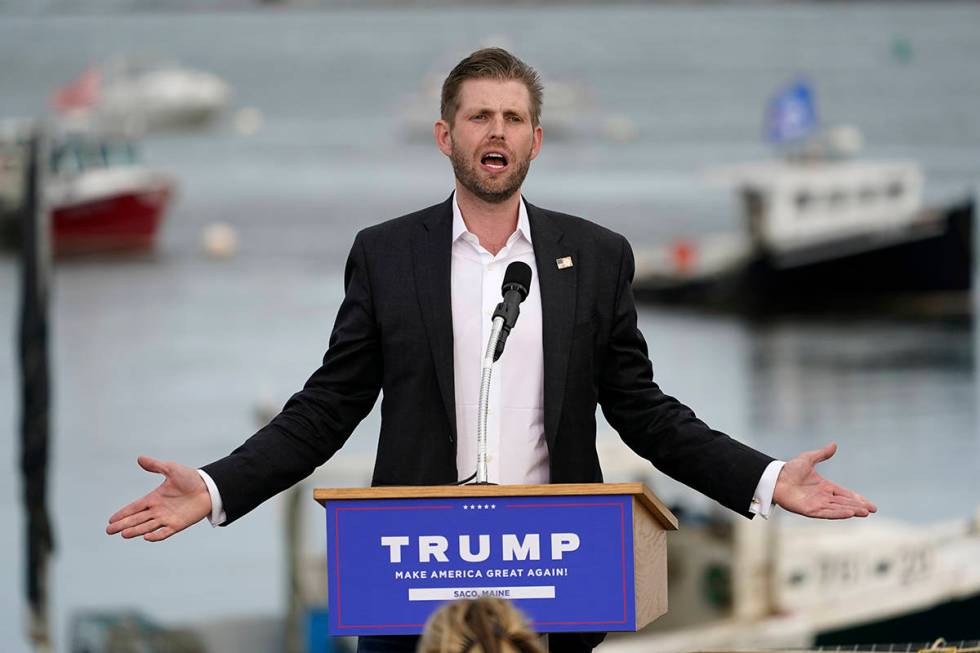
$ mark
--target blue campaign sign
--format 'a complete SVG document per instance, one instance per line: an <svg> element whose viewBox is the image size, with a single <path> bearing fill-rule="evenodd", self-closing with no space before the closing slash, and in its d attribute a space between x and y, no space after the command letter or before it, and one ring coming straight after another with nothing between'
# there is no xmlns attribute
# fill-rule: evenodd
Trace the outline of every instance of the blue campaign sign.
<svg viewBox="0 0 980 653"><path fill-rule="evenodd" d="M531 619L533 627L540 632L636 630L633 580L632 501L629 495L587 496L444 498L328 501L326 506L330 620L330 635L395 634L420 634L428 616L446 601L487 595L510 599Z"/></svg>

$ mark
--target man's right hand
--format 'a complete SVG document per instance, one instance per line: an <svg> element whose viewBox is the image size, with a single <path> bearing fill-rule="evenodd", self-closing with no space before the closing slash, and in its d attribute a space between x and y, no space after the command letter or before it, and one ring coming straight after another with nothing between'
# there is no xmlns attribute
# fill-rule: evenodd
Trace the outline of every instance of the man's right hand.
<svg viewBox="0 0 980 653"><path fill-rule="evenodd" d="M141 455L138 459L139 465L147 471L164 475L165 479L161 485L145 496L125 506L110 517L106 531L110 536L120 532L125 539L142 536L144 540L153 542L161 541L201 520L210 514L212 507L210 495L204 481L195 469L172 462L165 462Z"/></svg>

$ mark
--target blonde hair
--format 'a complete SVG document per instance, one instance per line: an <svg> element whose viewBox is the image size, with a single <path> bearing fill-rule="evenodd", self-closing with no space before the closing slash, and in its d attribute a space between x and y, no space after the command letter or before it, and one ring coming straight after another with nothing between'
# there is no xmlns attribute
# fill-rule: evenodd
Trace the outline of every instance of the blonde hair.
<svg viewBox="0 0 980 653"><path fill-rule="evenodd" d="M529 627L523 614L508 601L496 598L485 597L473 600L461 600L444 605L429 618L418 646L417 653L545 653L536 633Z"/></svg>

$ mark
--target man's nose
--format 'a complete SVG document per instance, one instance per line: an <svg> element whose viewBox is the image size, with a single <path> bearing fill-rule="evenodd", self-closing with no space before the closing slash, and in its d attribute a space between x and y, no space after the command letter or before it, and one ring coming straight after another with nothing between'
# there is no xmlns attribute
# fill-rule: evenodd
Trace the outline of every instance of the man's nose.
<svg viewBox="0 0 980 653"><path fill-rule="evenodd" d="M505 134L505 121L503 116L496 116L490 120L489 129L489 133L490 137L499 138L503 139Z"/></svg>

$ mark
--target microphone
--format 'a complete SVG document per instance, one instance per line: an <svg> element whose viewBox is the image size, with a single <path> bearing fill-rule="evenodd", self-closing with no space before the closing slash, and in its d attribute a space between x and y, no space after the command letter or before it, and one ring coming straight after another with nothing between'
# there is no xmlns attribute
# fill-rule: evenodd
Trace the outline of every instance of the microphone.
<svg viewBox="0 0 980 653"><path fill-rule="evenodd" d="M502 288L503 301L498 304L492 318L491 334L482 363L477 428L477 457L476 484L488 484L487 455L487 422L490 386L493 363L497 361L503 351L505 342L519 315L519 305L528 296L532 273L530 267L522 262L513 262L506 268Z"/></svg>
<svg viewBox="0 0 980 653"><path fill-rule="evenodd" d="M520 312L519 305L528 296L532 274L530 267L524 262L512 262L506 269L501 289L503 301L498 304L491 320L503 317L503 323L498 341L494 352L493 361L496 362L502 354L509 334L516 322Z"/></svg>

